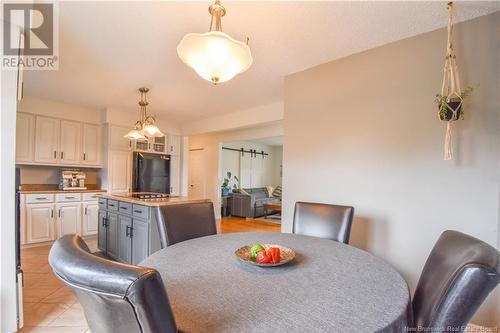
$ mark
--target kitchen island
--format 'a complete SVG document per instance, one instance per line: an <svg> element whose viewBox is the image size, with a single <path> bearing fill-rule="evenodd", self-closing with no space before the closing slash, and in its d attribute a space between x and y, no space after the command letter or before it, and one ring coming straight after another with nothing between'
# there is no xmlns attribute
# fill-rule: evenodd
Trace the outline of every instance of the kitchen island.
<svg viewBox="0 0 500 333"><path fill-rule="evenodd" d="M98 217L98 247L105 255L122 262L127 263L137 264L153 253L167 246L167 241L165 224L169 222L164 216L169 207L182 205L186 209L176 210L181 211L174 218L183 219L194 209L206 209L206 204L212 202L208 199L185 197L173 197L153 199L141 199L136 197L137 193L127 194L100 194L98 201L99 208ZM214 216L207 213L207 219Z"/></svg>

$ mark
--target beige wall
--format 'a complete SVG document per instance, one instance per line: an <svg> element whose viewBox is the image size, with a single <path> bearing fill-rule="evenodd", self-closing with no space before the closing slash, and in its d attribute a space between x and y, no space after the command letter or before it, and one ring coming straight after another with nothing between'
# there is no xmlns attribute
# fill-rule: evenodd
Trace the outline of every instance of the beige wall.
<svg viewBox="0 0 500 333"><path fill-rule="evenodd" d="M443 161L443 143L446 125L437 119L434 95L440 91L446 38L446 31L441 29L341 59L286 77L285 83L284 150L284 216L281 227L284 232L291 232L294 203L300 200L353 205L356 211L351 239L353 244L385 259L402 273L413 290L429 252L440 234L447 229L461 230L498 247L499 219L499 85L498 77L500 12L455 26L455 44L463 85L481 85L466 102L465 119L454 125L454 161ZM484 325L500 325L498 295L491 296L474 320Z"/></svg>
<svg viewBox="0 0 500 333"><path fill-rule="evenodd" d="M60 178L60 167L42 166L29 166L19 166L21 173L21 184L59 184ZM86 184L95 184L100 185L101 181L97 169L77 168L86 173Z"/></svg>
<svg viewBox="0 0 500 333"><path fill-rule="evenodd" d="M269 125L232 131L220 132L190 136L189 139L189 149L203 149L206 167L205 172L206 179L205 180L206 196L213 201L216 215L220 216L220 190L220 185L224 175L219 174L220 156L220 151L223 142L247 140L279 136L283 136L283 128L281 122L277 122Z"/></svg>

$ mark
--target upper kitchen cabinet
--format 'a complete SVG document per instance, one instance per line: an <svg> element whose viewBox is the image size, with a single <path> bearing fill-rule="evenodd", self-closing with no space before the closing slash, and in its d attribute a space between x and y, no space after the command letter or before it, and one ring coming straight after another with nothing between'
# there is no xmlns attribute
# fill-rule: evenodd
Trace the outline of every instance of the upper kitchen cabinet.
<svg viewBox="0 0 500 333"><path fill-rule="evenodd" d="M60 147L59 156L61 164L73 164L78 165L80 161L81 134L81 123L72 121L61 120L60 125Z"/></svg>
<svg viewBox="0 0 500 333"><path fill-rule="evenodd" d="M43 164L55 164L59 162L59 155L60 119L38 116L36 117L35 134L35 162Z"/></svg>
<svg viewBox="0 0 500 333"><path fill-rule="evenodd" d="M81 164L93 166L99 166L101 163L101 127L97 125L87 124L83 124L82 152L81 157Z"/></svg>
<svg viewBox="0 0 500 333"><path fill-rule="evenodd" d="M124 137L130 130L130 128L113 125L109 125L109 148L111 149L130 150L132 149L132 142L128 139L124 138Z"/></svg>
<svg viewBox="0 0 500 333"><path fill-rule="evenodd" d="M180 155L180 136L178 135L168 135L168 146L167 153L171 155Z"/></svg>
<svg viewBox="0 0 500 333"><path fill-rule="evenodd" d="M21 162L32 162L34 157L34 143L35 121L34 116L31 114L22 113L18 112L17 115L16 147L16 161Z"/></svg>

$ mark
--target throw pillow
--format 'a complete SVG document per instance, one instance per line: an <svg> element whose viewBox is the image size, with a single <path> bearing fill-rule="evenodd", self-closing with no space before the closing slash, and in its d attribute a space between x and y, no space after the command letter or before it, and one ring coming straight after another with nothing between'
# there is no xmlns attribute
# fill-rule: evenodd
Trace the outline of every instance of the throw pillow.
<svg viewBox="0 0 500 333"><path fill-rule="evenodd" d="M267 191L268 193L268 197L272 197L272 195L273 197L274 187L270 186L266 186Z"/></svg>
<svg viewBox="0 0 500 333"><path fill-rule="evenodd" d="M248 192L243 189L240 189L240 193L244 195L250 195Z"/></svg>
<svg viewBox="0 0 500 333"><path fill-rule="evenodd" d="M281 186L277 186L274 190L272 194L273 197L276 197L281 198L282 196L282 188Z"/></svg>

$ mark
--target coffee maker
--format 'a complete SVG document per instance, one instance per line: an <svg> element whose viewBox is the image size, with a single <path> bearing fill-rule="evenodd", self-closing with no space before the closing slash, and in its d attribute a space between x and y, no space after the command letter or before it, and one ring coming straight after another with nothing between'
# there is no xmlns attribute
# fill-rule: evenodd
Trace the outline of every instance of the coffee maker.
<svg viewBox="0 0 500 333"><path fill-rule="evenodd" d="M59 188L63 190L86 190L85 184L86 174L78 169L61 169L61 174Z"/></svg>

